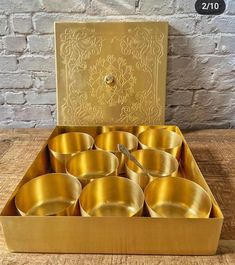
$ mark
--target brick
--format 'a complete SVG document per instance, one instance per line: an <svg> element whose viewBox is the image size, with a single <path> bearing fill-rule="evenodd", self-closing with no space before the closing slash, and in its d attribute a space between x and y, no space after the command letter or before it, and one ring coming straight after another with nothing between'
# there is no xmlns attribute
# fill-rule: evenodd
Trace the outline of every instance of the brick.
<svg viewBox="0 0 235 265"><path fill-rule="evenodd" d="M55 65L54 58L50 56L31 55L27 55L20 57L19 60L20 69L30 71L54 71Z"/></svg>
<svg viewBox="0 0 235 265"><path fill-rule="evenodd" d="M49 89L54 90L56 89L56 82L55 75L53 74L49 76L43 81L43 86L45 89Z"/></svg>
<svg viewBox="0 0 235 265"><path fill-rule="evenodd" d="M217 16L213 17L202 17L202 18L198 24L197 22L197 31L203 33L235 33L235 17L233 16Z"/></svg>
<svg viewBox="0 0 235 265"><path fill-rule="evenodd" d="M56 124L57 118L57 108L55 107L57 107L55 104L54 108L55 108L52 114L53 114L53 119L55 122Z"/></svg>
<svg viewBox="0 0 235 265"><path fill-rule="evenodd" d="M226 54L224 53L235 53L235 36L233 35L230 35L226 36L221 36L218 48L220 53Z"/></svg>
<svg viewBox="0 0 235 265"><path fill-rule="evenodd" d="M167 1L157 0L149 0L147 1L140 1L140 5L139 10L140 13L146 15L169 15L174 13L174 0Z"/></svg>
<svg viewBox="0 0 235 265"><path fill-rule="evenodd" d="M8 28L7 17L4 15L0 15L0 35L4 35L8 33Z"/></svg>
<svg viewBox="0 0 235 265"><path fill-rule="evenodd" d="M233 15L235 14L235 1L233 0L229 0L231 1L228 1L226 10L226 14Z"/></svg>
<svg viewBox="0 0 235 265"><path fill-rule="evenodd" d="M59 21L71 21L76 20L80 17L79 16L75 16L62 14L41 13L38 13L33 16L33 22L36 33L37 32L45 34L48 33L54 33L54 22Z"/></svg>
<svg viewBox="0 0 235 265"><path fill-rule="evenodd" d="M91 5L89 6L87 10L87 14L92 15L126 15L135 14L135 0L123 0L115 1L97 0L93 0L95 1L91 1Z"/></svg>
<svg viewBox="0 0 235 265"><path fill-rule="evenodd" d="M5 106L0 106L0 121L4 121L8 119L11 119L13 115L13 111L12 107L8 106L3 105Z"/></svg>
<svg viewBox="0 0 235 265"><path fill-rule="evenodd" d="M169 59L168 66L168 71L170 72L174 72L178 70L182 71L183 70L187 70L190 65L192 68L192 61L193 59L189 57L175 57L169 56L168 59Z"/></svg>
<svg viewBox="0 0 235 265"><path fill-rule="evenodd" d="M11 89L11 88L15 89L20 88L18 89L24 88L28 88L32 86L32 79L30 75L26 74L0 74L0 88L7 88Z"/></svg>
<svg viewBox="0 0 235 265"><path fill-rule="evenodd" d="M17 62L16 57L15 55L11 55L7 56L2 55L1 57L0 55L0 71L4 72L9 71L15 71L17 68Z"/></svg>
<svg viewBox="0 0 235 265"><path fill-rule="evenodd" d="M174 107L173 107L169 105L167 105L165 109L165 122L168 122L172 120L173 118Z"/></svg>
<svg viewBox="0 0 235 265"><path fill-rule="evenodd" d="M234 105L235 103L235 93L219 93L216 91L197 91L195 95L194 103L197 104L199 104L205 106L231 106L233 102Z"/></svg>
<svg viewBox="0 0 235 265"><path fill-rule="evenodd" d="M0 93L0 105L3 105L5 101L4 96L4 94L2 93Z"/></svg>
<svg viewBox="0 0 235 265"><path fill-rule="evenodd" d="M54 105L50 105L50 107L52 115L53 121L56 122L57 112L57 107L55 103Z"/></svg>
<svg viewBox="0 0 235 265"><path fill-rule="evenodd" d="M81 13L85 12L86 8L86 5L88 1L84 0L65 0L67 1L61 0L42 0L42 7L44 11L55 12L72 12Z"/></svg>
<svg viewBox="0 0 235 265"><path fill-rule="evenodd" d="M230 128L235 128L235 120L233 120L229 122L230 124Z"/></svg>
<svg viewBox="0 0 235 265"><path fill-rule="evenodd" d="M196 62L195 58L191 57L175 57L169 56L168 59L168 67L167 80L167 84L168 92L171 93L174 91L179 90L196 89L198 86L194 83L197 79L198 75L198 69L194 66L196 66Z"/></svg>
<svg viewBox="0 0 235 265"><path fill-rule="evenodd" d="M20 12L33 12L40 11L41 7L41 1L37 0L1 0L0 11L1 12L13 13Z"/></svg>
<svg viewBox="0 0 235 265"><path fill-rule="evenodd" d="M34 77L33 87L37 89L37 90L41 92L45 91L44 92L49 90L50 91L55 91L56 85L55 76L55 72L34 72L34 74L33 79Z"/></svg>
<svg viewBox="0 0 235 265"><path fill-rule="evenodd" d="M48 92L40 93L32 92L28 92L26 96L27 102L30 104L35 105L33 104L40 105L52 105L56 103L56 93L54 92Z"/></svg>
<svg viewBox="0 0 235 265"><path fill-rule="evenodd" d="M19 14L14 14L12 20L13 28L14 32L19 33L31 33L32 31L32 19L30 14L23 14L25 15Z"/></svg>
<svg viewBox="0 0 235 265"><path fill-rule="evenodd" d="M54 23L57 19L58 21L58 15L52 14L36 14L33 16L33 20L35 31L36 31L40 33L53 33L54 31Z"/></svg>
<svg viewBox="0 0 235 265"><path fill-rule="evenodd" d="M28 40L29 50L32 53L46 52L53 51L53 36L41 35L43 36L34 35L32 35L27 37Z"/></svg>
<svg viewBox="0 0 235 265"><path fill-rule="evenodd" d="M203 89L225 90L234 88L235 68L235 56L219 56L212 55L208 56L182 57L169 56L168 61L168 68L167 83L168 91L171 92L179 89L182 90L195 90L205 88Z"/></svg>
<svg viewBox="0 0 235 265"><path fill-rule="evenodd" d="M172 18L167 19L169 23L170 27L169 28L169 35L191 35L196 32L195 31L196 19L194 18L182 17L178 18L174 17L170 17Z"/></svg>
<svg viewBox="0 0 235 265"><path fill-rule="evenodd" d="M167 104L173 106L181 105L185 106L193 104L192 103L193 92L191 91L175 91L167 96Z"/></svg>
<svg viewBox="0 0 235 265"><path fill-rule="evenodd" d="M235 71L235 55L226 55L222 56L213 55L209 56L197 57L197 64L196 66L199 70L201 67L203 71L207 69L213 70L215 72L217 71L222 75L226 74L228 71L232 73L230 74L234 74L231 72ZM206 61L204 60L207 59Z"/></svg>
<svg viewBox="0 0 235 265"><path fill-rule="evenodd" d="M194 37L173 37L169 38L169 46L170 54L177 55L185 55L204 54L209 54L214 53L215 49L215 42L212 37L204 36L198 36Z"/></svg>
<svg viewBox="0 0 235 265"><path fill-rule="evenodd" d="M51 119L51 112L49 107L45 106L44 107L40 106L23 106L21 107L15 107L14 112L15 120L19 121L19 120L23 121L40 120L47 120Z"/></svg>
<svg viewBox="0 0 235 265"><path fill-rule="evenodd" d="M230 107L222 108L221 108L214 106L209 107L201 105L193 105L191 106L184 106L184 108L178 108L176 112L173 115L174 120L178 122L178 121L182 121L189 122L193 125L193 123L197 124L198 123L221 122L220 121L230 120L233 115L235 115L235 109Z"/></svg>
<svg viewBox="0 0 235 265"><path fill-rule="evenodd" d="M35 31L39 33L46 34L53 33L54 31L54 22L59 21L78 21L84 20L84 21L88 18L85 16L81 16L81 14L71 14L53 13L36 13L33 17L33 23ZM89 18L89 21L101 21L108 20L103 16L101 17L94 17ZM122 17L117 20L125 20L127 19ZM85 12L88 14L89 11ZM133 18L130 19L133 20Z"/></svg>
<svg viewBox="0 0 235 265"><path fill-rule="evenodd" d="M234 119L235 115L235 108L233 107L227 106L225 107L217 107L216 112L214 116L214 120L218 121L229 120Z"/></svg>
<svg viewBox="0 0 235 265"><path fill-rule="evenodd" d="M183 0L178 0L177 3L176 9L176 13L196 13L195 8L195 1Z"/></svg>
<svg viewBox="0 0 235 265"><path fill-rule="evenodd" d="M37 89L41 89L42 85L42 82L39 76L40 76L41 73L44 77L45 73L46 72L34 72L33 85L33 87Z"/></svg>
<svg viewBox="0 0 235 265"><path fill-rule="evenodd" d="M200 106L186 106L182 107L178 107L177 109L173 114L173 118L176 122L176 124L180 123L181 122L189 122L189 123L209 121L213 120L216 113L216 110L215 110L211 108Z"/></svg>
<svg viewBox="0 0 235 265"><path fill-rule="evenodd" d="M192 118L192 109L188 107L184 107L186 106L182 107L177 107L174 112L173 115L173 119L177 125L178 124L181 122L187 122L191 123L193 119Z"/></svg>
<svg viewBox="0 0 235 265"><path fill-rule="evenodd" d="M6 102L9 104L17 105L20 104L24 104L26 100L25 101L24 94L25 93L19 92L7 92L6 95Z"/></svg>
<svg viewBox="0 0 235 265"><path fill-rule="evenodd" d="M222 121L218 122L220 121L214 122L216 121L208 122L208 121L201 123L197 123L197 121L194 121L192 125L193 129L197 130L202 129L211 129L211 128L215 129L228 128L230 127L230 123L227 121Z"/></svg>
<svg viewBox="0 0 235 265"><path fill-rule="evenodd" d="M182 130L191 129L191 123L190 123L186 121L182 122L183 121L178 121L172 120L168 122L165 124L172 125L176 125L176 123L178 127Z"/></svg>
<svg viewBox="0 0 235 265"><path fill-rule="evenodd" d="M229 55L227 56L214 56L210 57L209 66L213 71L213 76L215 83L215 87L217 91L230 90L234 90L235 70L235 55Z"/></svg>
<svg viewBox="0 0 235 265"><path fill-rule="evenodd" d="M26 47L26 40L24 36L7 36L3 38L5 48L7 49L5 50L16 52L23 52Z"/></svg>
<svg viewBox="0 0 235 265"><path fill-rule="evenodd" d="M36 122L34 121L23 122L21 121L3 121L5 122L0 122L0 127L9 128L34 128L36 124Z"/></svg>
<svg viewBox="0 0 235 265"><path fill-rule="evenodd" d="M50 120L46 121L42 121L36 122L36 126L34 127L39 128L53 128L57 125L56 124L54 120Z"/></svg>

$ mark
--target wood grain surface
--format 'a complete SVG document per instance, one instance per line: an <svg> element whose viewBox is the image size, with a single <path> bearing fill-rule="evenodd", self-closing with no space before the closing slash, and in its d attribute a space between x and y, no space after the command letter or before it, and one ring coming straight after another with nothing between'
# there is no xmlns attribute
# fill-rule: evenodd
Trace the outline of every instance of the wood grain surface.
<svg viewBox="0 0 235 265"><path fill-rule="evenodd" d="M100 255L66 254L36 254L10 253L6 247L1 226L0 233L0 264L32 264L36 265L43 264L53 265L62 264L82 264L86 265L93 264L126 264L130 265L151 264L194 264L209 264L213 265L218 264L235 264L235 150L235 130L202 130L194 131L184 132L185 137L196 159L198 164L223 212L225 218L217 255L213 256L175 256L131 255ZM48 129L0 129L0 210L2 208L20 180L40 149L44 141L46 141L51 131Z"/></svg>

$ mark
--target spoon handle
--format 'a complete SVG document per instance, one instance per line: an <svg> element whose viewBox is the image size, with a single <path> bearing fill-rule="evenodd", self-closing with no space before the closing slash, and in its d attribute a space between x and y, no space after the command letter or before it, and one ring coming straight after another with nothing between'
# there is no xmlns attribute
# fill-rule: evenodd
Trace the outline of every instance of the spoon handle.
<svg viewBox="0 0 235 265"><path fill-rule="evenodd" d="M138 167L142 169L142 170L146 175L150 176L149 172L142 166L139 162L128 150L125 146L126 145L120 144L118 144L118 150L122 153L128 157L128 159L135 163Z"/></svg>

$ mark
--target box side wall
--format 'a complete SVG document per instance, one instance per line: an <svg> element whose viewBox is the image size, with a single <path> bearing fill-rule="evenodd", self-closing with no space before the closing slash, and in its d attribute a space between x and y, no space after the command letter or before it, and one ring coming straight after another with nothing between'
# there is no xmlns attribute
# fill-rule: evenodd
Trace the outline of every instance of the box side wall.
<svg viewBox="0 0 235 265"><path fill-rule="evenodd" d="M146 217L138 218L94 218L72 217L47 217L43 218L27 217L5 217L2 221L7 243L10 250L18 252L40 252L63 253L117 253L140 254L161 254L184 255L212 255L216 253L222 223L221 219L172 219L150 218Z"/></svg>
<svg viewBox="0 0 235 265"><path fill-rule="evenodd" d="M39 154L19 184L1 213L1 219L7 244L10 250L18 252L56 252L60 253L64 252L73 253L119 253L142 254L164 254L187 255L210 255L215 253L217 248L222 226L223 218L222 214L215 200L213 200L214 208L212 216L208 219L191 219L179 218L177 219L140 217L138 218L95 218L73 217L29 217L13 216L17 214L14 205L14 197L19 187L29 179L37 175L37 165L43 161L48 160L48 152L45 144ZM99 127L57 127L52 133L51 137L59 133L74 130L87 131L94 136L104 131L114 130L115 126L101 126ZM193 166L189 167L186 166L185 175L192 177L208 191L213 198L212 194L195 162L194 157L192 161ZM137 135L147 126L133 127L121 127L117 129L124 129ZM186 164L186 155L192 155L186 142L184 142L182 162ZM181 133L176 126L166 126L167 129ZM45 164L45 171L49 170L49 165ZM34 175L31 173L34 168ZM197 170L193 171L195 167Z"/></svg>
<svg viewBox="0 0 235 265"><path fill-rule="evenodd" d="M221 218L223 219L223 215L216 200L213 195L205 179L200 170L192 153L182 133L178 127L176 127L176 132L180 134L182 136L183 140L183 146L181 154L181 163L183 170L184 168L185 177L197 183L205 189L210 196L213 204L213 206L211 214L212 217L216 217Z"/></svg>
<svg viewBox="0 0 235 265"><path fill-rule="evenodd" d="M47 150L47 143L50 138L57 134L58 134L58 130L56 127L52 132L48 139L43 145L41 149L37 155L35 159L26 172L22 179L18 184L4 207L1 212L0 216L17 215L17 213L14 202L14 198L18 190L23 184L27 182L31 179L38 176L42 175L50 171L49 154Z"/></svg>

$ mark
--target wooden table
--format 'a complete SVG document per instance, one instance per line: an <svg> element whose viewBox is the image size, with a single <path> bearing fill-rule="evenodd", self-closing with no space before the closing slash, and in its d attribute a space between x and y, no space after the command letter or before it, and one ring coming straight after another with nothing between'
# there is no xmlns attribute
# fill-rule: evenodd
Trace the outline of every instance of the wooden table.
<svg viewBox="0 0 235 265"><path fill-rule="evenodd" d="M36 254L10 253L6 247L1 227L0 232L0 264L35 264L33 265L50 264L54 265L61 264L126 264L130 265L149 264L209 264L213 265L218 264L235 264L235 130L202 130L186 132L184 134L204 176L208 183L220 206L225 218L217 256L172 256L116 255L93 255L71 254ZM52 131L48 129L0 129L0 208L2 208L20 180L40 149L43 143Z"/></svg>

